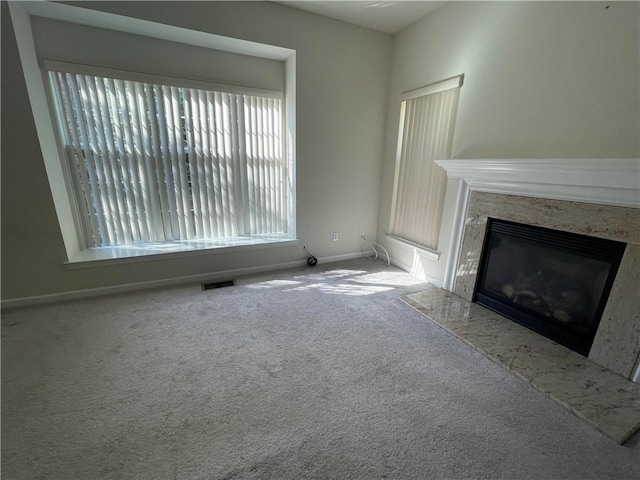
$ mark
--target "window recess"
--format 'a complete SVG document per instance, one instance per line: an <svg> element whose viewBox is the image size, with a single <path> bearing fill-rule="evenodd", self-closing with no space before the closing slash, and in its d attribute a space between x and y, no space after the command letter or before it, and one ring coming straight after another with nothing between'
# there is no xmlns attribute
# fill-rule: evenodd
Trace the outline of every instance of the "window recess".
<svg viewBox="0 0 640 480"><path fill-rule="evenodd" d="M201 240L216 240L280 238L294 238L292 215L293 167L285 154L283 100L280 92L167 77L44 60L55 112L60 147L67 163L82 246L86 248L124 246L150 243Z"/></svg>
<svg viewBox="0 0 640 480"><path fill-rule="evenodd" d="M389 235L433 251L438 248L438 244L446 186L446 172L433 161L437 159L447 159L451 157L454 128L460 88L463 82L463 75L401 94L401 109L392 205Z"/></svg>

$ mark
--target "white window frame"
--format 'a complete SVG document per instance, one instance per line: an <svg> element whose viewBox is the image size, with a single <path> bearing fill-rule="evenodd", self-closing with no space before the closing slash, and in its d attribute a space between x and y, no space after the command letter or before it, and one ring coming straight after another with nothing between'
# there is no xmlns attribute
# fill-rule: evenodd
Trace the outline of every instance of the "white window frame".
<svg viewBox="0 0 640 480"><path fill-rule="evenodd" d="M394 176L394 182L387 238L396 242L399 242L421 252L433 260L438 260L440 255L438 251L438 245L430 247L410 240L401 236L395 234L394 224L397 211L397 205L400 187L400 172L404 155L403 146L405 123L405 111L407 101L462 87L464 80L464 75L459 75L420 88L402 93L400 97L401 105L400 112ZM456 106L453 112L453 125L455 125L455 120L457 113L457 99ZM440 160L440 158L434 158L430 160L432 164L432 168L437 167L434 160ZM446 177L441 188L446 189ZM440 224L436 227L440 232ZM433 203L433 198L428 200ZM444 207L443 203L440 208ZM456 128L452 125L452 129ZM452 132L451 141L453 137Z"/></svg>
<svg viewBox="0 0 640 480"><path fill-rule="evenodd" d="M266 241L263 245L251 245L245 246L241 243L222 245L203 242L187 245L176 245L172 248L133 248L83 249L74 212L73 202L69 195L70 187L65 170L66 161L61 157L52 120L52 111L46 91L46 80L38 60L29 16L37 16L167 40L224 51L283 61L285 66L285 129L286 145L285 154L292 167L292 178L293 198L290 217L292 221L291 239L284 241L297 243L295 239L295 164L296 140L295 117L296 92L295 85L296 55L294 50L216 35L78 7L47 2L10 2L9 6L32 110L49 182L66 252L65 263L71 268L143 260L149 260L148 256L160 254L175 256L222 252L226 252L240 248L260 248L273 242Z"/></svg>

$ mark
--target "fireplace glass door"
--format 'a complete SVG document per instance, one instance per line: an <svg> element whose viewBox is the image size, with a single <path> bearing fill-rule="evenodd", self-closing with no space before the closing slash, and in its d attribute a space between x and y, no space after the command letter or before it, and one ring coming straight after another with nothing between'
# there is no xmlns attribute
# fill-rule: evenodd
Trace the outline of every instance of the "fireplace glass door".
<svg viewBox="0 0 640 480"><path fill-rule="evenodd" d="M489 218L474 301L499 313L586 356L589 352L605 305L626 245L623 243Z"/></svg>

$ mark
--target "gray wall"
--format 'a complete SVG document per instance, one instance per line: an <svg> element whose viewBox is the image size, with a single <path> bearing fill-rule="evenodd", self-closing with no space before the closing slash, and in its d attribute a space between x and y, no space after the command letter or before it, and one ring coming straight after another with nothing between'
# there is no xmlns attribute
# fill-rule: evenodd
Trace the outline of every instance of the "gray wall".
<svg viewBox="0 0 640 480"><path fill-rule="evenodd" d="M284 74L284 62L238 54L121 32L39 17L32 17L32 27L38 59L56 60L166 76L275 90L283 90L285 85Z"/></svg>
<svg viewBox="0 0 640 480"><path fill-rule="evenodd" d="M442 254L439 261L415 256L412 250L384 240L389 224L401 93L459 74L465 73L465 82L461 92L453 148L453 158L519 158L640 157L640 61L639 42L640 4L636 2L609 2L612 6L607 10L604 2L451 2L395 36L394 43L386 138L383 159L378 241L386 245L396 260L435 280L443 281L457 182L449 181L439 248Z"/></svg>
<svg viewBox="0 0 640 480"><path fill-rule="evenodd" d="M317 256L334 256L359 252L361 248L358 231L375 232L377 225L377 205L392 38L384 34L266 2L79 2L79 6L297 50L297 215L298 237ZM2 3L2 300L125 284L279 264L305 259L301 245L238 253L216 254L74 270L64 268L66 256L40 151L7 6ZM332 231L340 231L340 242L332 242Z"/></svg>

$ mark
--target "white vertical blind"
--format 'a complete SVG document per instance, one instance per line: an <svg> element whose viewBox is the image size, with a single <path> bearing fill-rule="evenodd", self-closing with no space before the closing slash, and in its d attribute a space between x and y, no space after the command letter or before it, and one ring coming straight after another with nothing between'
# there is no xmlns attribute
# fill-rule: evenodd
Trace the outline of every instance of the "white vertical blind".
<svg viewBox="0 0 640 480"><path fill-rule="evenodd" d="M109 246L175 240L210 239L288 233L291 192L288 184L289 168L282 154L282 101L278 98L148 83L75 73L49 71L50 83L56 102L60 134L73 176L80 219L83 226L85 247Z"/></svg>
<svg viewBox="0 0 640 480"><path fill-rule="evenodd" d="M438 245L446 184L446 172L433 161L437 159L449 159L451 154L454 127L460 88L456 87L435 93L408 99L402 102L400 129L390 233L396 236L431 249L436 249Z"/></svg>

